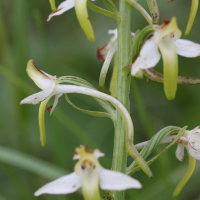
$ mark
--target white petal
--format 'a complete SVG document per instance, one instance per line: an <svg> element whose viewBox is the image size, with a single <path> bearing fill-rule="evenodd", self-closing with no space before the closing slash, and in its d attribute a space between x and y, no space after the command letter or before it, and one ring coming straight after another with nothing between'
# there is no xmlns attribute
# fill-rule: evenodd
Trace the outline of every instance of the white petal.
<svg viewBox="0 0 200 200"><path fill-rule="evenodd" d="M191 41L183 39L179 39L175 41L175 43L177 50L178 55L180 55L186 57L195 57L200 56L200 44L195 43Z"/></svg>
<svg viewBox="0 0 200 200"><path fill-rule="evenodd" d="M120 172L113 171L102 168L102 170L100 174L100 185L101 189L106 190L123 190L127 189L134 188L138 189L142 187L141 183L137 180L131 177Z"/></svg>
<svg viewBox="0 0 200 200"><path fill-rule="evenodd" d="M93 154L96 159L100 158L98 157L103 157L104 155L104 153L103 153L97 149L94 149Z"/></svg>
<svg viewBox="0 0 200 200"><path fill-rule="evenodd" d="M50 114L51 115L56 106L58 102L58 99L64 94L58 94L54 96L56 97L55 98L53 106L51 109Z"/></svg>
<svg viewBox="0 0 200 200"><path fill-rule="evenodd" d="M67 0L63 2L58 6L58 7L56 11L51 13L48 17L47 20L48 21L54 16L60 15L74 7L75 3L74 4L74 0Z"/></svg>
<svg viewBox="0 0 200 200"><path fill-rule="evenodd" d="M101 152L97 149L93 149L88 151L91 152L94 156L97 160L99 157L103 157L104 155L105 154ZM80 159L80 155L77 153L75 153L73 157L73 161L74 160Z"/></svg>
<svg viewBox="0 0 200 200"><path fill-rule="evenodd" d="M185 157L184 156L184 146L180 144L177 145L176 153L176 157L179 161L183 162L181 161L184 161Z"/></svg>
<svg viewBox="0 0 200 200"><path fill-rule="evenodd" d="M54 87L53 87L50 89L44 90L37 93L29 96L21 101L20 104L37 104L45 100L46 99L53 93Z"/></svg>
<svg viewBox="0 0 200 200"><path fill-rule="evenodd" d="M39 196L39 195L47 193L48 194L65 194L72 193L78 190L81 186L81 181L80 176L79 176L74 172L70 174L62 177L45 185L38 190L34 193L35 196Z"/></svg>
<svg viewBox="0 0 200 200"><path fill-rule="evenodd" d="M151 38L145 42L141 50L139 55L134 63L133 62L131 73L134 77L138 71L142 69L146 69L154 67L159 61L161 56L159 52L158 46L155 41L155 38L153 37Z"/></svg>
<svg viewBox="0 0 200 200"><path fill-rule="evenodd" d="M114 34L114 36L113 40L115 40L117 38L118 34L117 33L117 29L112 30L111 28L109 31L108 29L108 34Z"/></svg>
<svg viewBox="0 0 200 200"><path fill-rule="evenodd" d="M195 129L187 136L188 138L188 150L191 156L198 160L200 160L200 133L199 129L197 129L199 130Z"/></svg>

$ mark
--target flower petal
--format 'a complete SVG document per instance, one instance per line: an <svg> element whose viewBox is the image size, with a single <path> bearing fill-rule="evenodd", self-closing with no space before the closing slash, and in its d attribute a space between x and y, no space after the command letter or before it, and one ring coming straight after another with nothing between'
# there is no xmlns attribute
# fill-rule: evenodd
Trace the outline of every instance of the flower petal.
<svg viewBox="0 0 200 200"><path fill-rule="evenodd" d="M35 65L33 60L29 60L27 66L27 70L26 68L27 73L29 76L35 83L39 88L43 90L52 88L53 85L55 85L55 81L53 81L57 79L55 77L48 74L38 69Z"/></svg>
<svg viewBox="0 0 200 200"><path fill-rule="evenodd" d="M184 146L180 144L177 145L176 153L176 157L179 161L183 162L185 158L184 155Z"/></svg>
<svg viewBox="0 0 200 200"><path fill-rule="evenodd" d="M81 181L80 176L76 175L76 173L75 172L68 175L62 177L45 185L38 190L34 193L35 196L39 196L39 195L47 193L48 194L65 194L72 193L78 190L81 186Z"/></svg>
<svg viewBox="0 0 200 200"><path fill-rule="evenodd" d="M164 89L166 97L169 100L173 100L175 97L177 86L178 68L178 59L176 47L173 41L170 37L169 35L162 40L160 40L159 44L159 48L161 52L163 60L164 76Z"/></svg>
<svg viewBox="0 0 200 200"><path fill-rule="evenodd" d="M102 168L102 170L99 177L100 177L100 185L101 189L106 190L123 190L133 188L140 189L142 186L139 181L131 177L120 172L113 171Z"/></svg>
<svg viewBox="0 0 200 200"><path fill-rule="evenodd" d="M187 36L190 32L191 29L196 15L198 8L199 0L192 0L192 2L190 14L188 22L185 33L184 35Z"/></svg>
<svg viewBox="0 0 200 200"><path fill-rule="evenodd" d="M187 136L188 138L188 150L191 156L198 160L200 160L200 131L196 129L195 129Z"/></svg>
<svg viewBox="0 0 200 200"><path fill-rule="evenodd" d="M104 156L104 152L103 154L100 150L96 149L92 149L90 150L86 150L87 155L88 153L91 154L97 159ZM80 154L79 153L75 153L73 157L73 160L76 160L81 158Z"/></svg>
<svg viewBox="0 0 200 200"><path fill-rule="evenodd" d="M108 30L108 34L114 34L114 36L112 36L110 40L107 44L102 47L99 47L97 50L97 56L100 61L104 61L105 60L109 50L110 50L111 47L114 42L117 38L117 29L113 29L115 30Z"/></svg>
<svg viewBox="0 0 200 200"><path fill-rule="evenodd" d="M57 16L60 15L74 7L75 3L74 4L74 0L67 0L65 1L60 4L55 12L53 12L48 16L47 21L51 21L50 20L53 16Z"/></svg>
<svg viewBox="0 0 200 200"><path fill-rule="evenodd" d="M146 69L154 67L159 61L161 56L158 49L158 46L155 41L154 37L151 38L145 42L141 50L139 55L136 60L133 64L132 66L131 73L134 77L135 75L138 71L142 69Z"/></svg>
<svg viewBox="0 0 200 200"><path fill-rule="evenodd" d="M49 0L51 7L52 11L56 11L55 0Z"/></svg>
<svg viewBox="0 0 200 200"><path fill-rule="evenodd" d="M94 149L93 153L92 153L96 159L100 159L99 158L104 156L104 153L103 153L97 149Z"/></svg>
<svg viewBox="0 0 200 200"><path fill-rule="evenodd" d="M45 100L46 99L53 93L54 87L53 87L50 89L44 90L37 93L29 96L24 99L19 103L21 104L37 104Z"/></svg>
<svg viewBox="0 0 200 200"><path fill-rule="evenodd" d="M56 97L55 98L53 106L51 109L50 114L51 115L56 106L58 102L58 99L64 94L58 94L54 96Z"/></svg>
<svg viewBox="0 0 200 200"><path fill-rule="evenodd" d="M87 10L87 0L74 0L75 4L75 9L77 17L81 27L85 33L88 39L89 40L93 42L94 40L95 42L95 38L94 34L93 29L90 22Z"/></svg>
<svg viewBox="0 0 200 200"><path fill-rule="evenodd" d="M175 41L175 43L177 50L177 54L182 56L192 58L190 57L195 57L200 56L200 44L195 43L191 41L183 39L179 39Z"/></svg>
<svg viewBox="0 0 200 200"><path fill-rule="evenodd" d="M99 187L99 172L97 168L93 170L89 169L91 168L86 168L81 175L82 189L84 197L85 200L100 200Z"/></svg>
<svg viewBox="0 0 200 200"><path fill-rule="evenodd" d="M182 33L181 32L178 27L176 22L176 18L174 16L171 20L171 21L169 24L168 21L165 25L165 21L163 25L159 26L155 26L153 27L157 29L154 34L154 36L157 44L158 42L159 44L160 40L163 40L166 36L170 36L171 39L176 40L180 38Z"/></svg>

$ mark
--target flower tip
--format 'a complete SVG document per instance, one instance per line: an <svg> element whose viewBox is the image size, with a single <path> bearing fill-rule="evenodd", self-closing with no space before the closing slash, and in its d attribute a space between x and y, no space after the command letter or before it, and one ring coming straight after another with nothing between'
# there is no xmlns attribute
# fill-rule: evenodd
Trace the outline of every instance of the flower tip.
<svg viewBox="0 0 200 200"><path fill-rule="evenodd" d="M172 195L173 198L177 197L180 193L181 192L178 192L175 190Z"/></svg>
<svg viewBox="0 0 200 200"><path fill-rule="evenodd" d="M45 145L45 141L43 140L41 140L41 146L44 147Z"/></svg>
<svg viewBox="0 0 200 200"><path fill-rule="evenodd" d="M186 29L186 32L185 30L184 36L188 36L190 32L190 30Z"/></svg>
<svg viewBox="0 0 200 200"><path fill-rule="evenodd" d="M173 94L169 94L165 93L167 100L173 100L175 97L175 93Z"/></svg>
<svg viewBox="0 0 200 200"><path fill-rule="evenodd" d="M88 36L88 40L92 42L96 41L95 40L95 36L94 35L92 36Z"/></svg>
<svg viewBox="0 0 200 200"><path fill-rule="evenodd" d="M56 9L55 0L49 0L51 7L51 8L53 12L57 10Z"/></svg>

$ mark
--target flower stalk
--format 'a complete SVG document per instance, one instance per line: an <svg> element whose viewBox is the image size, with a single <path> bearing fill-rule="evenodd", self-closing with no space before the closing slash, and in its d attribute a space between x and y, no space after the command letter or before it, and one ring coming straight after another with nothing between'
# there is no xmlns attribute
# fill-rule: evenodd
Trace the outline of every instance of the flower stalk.
<svg viewBox="0 0 200 200"><path fill-rule="evenodd" d="M117 81L117 98L127 109L129 112L129 99L130 81L131 77L130 76L130 69L123 70L125 65L126 67L128 63L129 65L130 42L131 30L130 31L131 13L131 5L129 4L124 0L120 0L119 3L119 11L121 18L121 22L117 24L118 34L118 69L117 76L118 74ZM119 112L117 112L117 120L115 128L114 147L113 153L112 170L118 171L124 173L126 173L127 154L126 147L126 141L125 126L122 118ZM115 199L118 200L124 200L125 194L123 191L114 192Z"/></svg>

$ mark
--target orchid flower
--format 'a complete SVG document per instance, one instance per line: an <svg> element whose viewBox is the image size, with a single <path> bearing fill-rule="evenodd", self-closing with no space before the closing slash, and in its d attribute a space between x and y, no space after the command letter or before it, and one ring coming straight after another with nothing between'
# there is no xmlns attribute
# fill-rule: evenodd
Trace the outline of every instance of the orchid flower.
<svg viewBox="0 0 200 200"><path fill-rule="evenodd" d="M37 196L47 193L48 194L68 194L77 191L81 186L83 194L85 200L100 200L99 186L103 190L116 190L120 191L132 188L139 189L142 187L139 181L131 177L120 172L108 170L103 168L99 163L98 158L105 155L96 149L87 150L85 146L80 146L82 147L76 149L76 152L73 159L79 159L74 168L74 172L68 175L62 177L45 185L35 192L34 195Z"/></svg>
<svg viewBox="0 0 200 200"><path fill-rule="evenodd" d="M97 98L103 100L112 104L119 112L124 121L125 126L126 130L126 144L127 150L129 154L138 164L144 171L149 177L152 177L152 173L148 166L144 160L140 155L133 144L134 131L133 126L132 120L126 108L115 98L111 96L93 89L85 87L73 85L59 84L67 81L67 77L56 78L56 76L52 76L40 70L34 65L34 61L30 60L27 65L27 72L30 78L35 82L38 87L42 89L42 91L27 97L20 102L20 104L36 104L41 103L39 110L39 117L40 137L41 145L44 146L46 140L45 129L44 116L46 105L51 97L55 95L55 100L53 106L49 109L51 114L58 102L58 98L64 93L76 93L83 94Z"/></svg>
<svg viewBox="0 0 200 200"><path fill-rule="evenodd" d="M179 195L181 191L192 175L195 168L196 162L196 160L200 160L200 126L197 126L196 128L190 131L186 131L184 135L183 134L184 138L182 141L180 140L179 144L178 144L176 152L176 156L178 160L183 161L184 159L184 147L186 148L188 152L188 156L189 160L188 167L185 173L179 182L174 191L173 196L175 197Z"/></svg>
<svg viewBox="0 0 200 200"><path fill-rule="evenodd" d="M54 16L60 15L74 7L75 7L75 11L79 22L81 27L85 33L89 41L95 41L95 37L93 31L93 29L90 22L87 10L87 0L65 0L59 5L57 9L48 16L47 21L48 21ZM93 1L95 0L91 0Z"/></svg>
<svg viewBox="0 0 200 200"><path fill-rule="evenodd" d="M30 60L27 65L27 73L29 76L42 91L33 95L30 96L21 101L20 104L37 104L41 102L39 110L39 118L40 136L40 140L43 147L45 144L46 139L45 130L44 119L45 109L48 102L52 95L56 85L59 84L58 79L57 80L56 76L52 76L38 69L35 65L33 60ZM54 103L50 110L50 113L51 115L58 102L58 98L63 94L56 94Z"/></svg>
<svg viewBox="0 0 200 200"><path fill-rule="evenodd" d="M161 57L160 52L161 52L163 60L164 76L164 89L166 97L170 100L174 99L177 87L178 65L178 55L186 57L191 57L189 58L200 56L200 45L190 41L189 40L179 39L181 36L181 31L177 28L176 18L173 17L170 23L167 19L161 26L153 26L156 30L151 38L146 41L143 46L138 57L132 66L131 75L135 76L138 71L142 69L146 69L154 67L159 61Z"/></svg>

